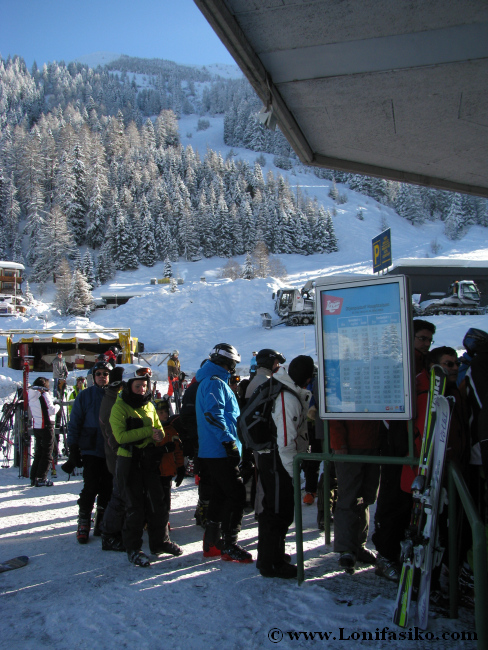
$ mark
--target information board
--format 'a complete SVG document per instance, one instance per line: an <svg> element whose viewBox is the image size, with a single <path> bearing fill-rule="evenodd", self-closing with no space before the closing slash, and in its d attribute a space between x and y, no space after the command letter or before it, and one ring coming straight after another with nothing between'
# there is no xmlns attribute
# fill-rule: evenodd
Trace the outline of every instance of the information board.
<svg viewBox="0 0 488 650"><path fill-rule="evenodd" d="M333 283L333 277L329 280L320 279L316 284L317 334L317 344L319 356L320 416L324 418L346 419L412 419L412 387L410 317L407 282L405 275L394 278L374 278L367 280Z"/></svg>

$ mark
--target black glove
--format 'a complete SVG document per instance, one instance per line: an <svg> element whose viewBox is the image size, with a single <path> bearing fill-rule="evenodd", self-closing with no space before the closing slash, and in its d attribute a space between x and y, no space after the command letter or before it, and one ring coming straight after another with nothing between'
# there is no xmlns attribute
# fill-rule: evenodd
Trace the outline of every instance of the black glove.
<svg viewBox="0 0 488 650"><path fill-rule="evenodd" d="M118 385L122 382L122 378L124 370L125 369L119 366L112 369L109 373L109 384L113 386L117 386Z"/></svg>
<svg viewBox="0 0 488 650"><path fill-rule="evenodd" d="M126 429L127 431L141 428L144 426L143 421L141 418L135 417L129 417L127 418L126 419Z"/></svg>
<svg viewBox="0 0 488 650"><path fill-rule="evenodd" d="M231 463L237 467L240 461L240 456L239 451L235 442L233 441L227 441L222 443L225 450L228 458L233 462Z"/></svg>
<svg viewBox="0 0 488 650"><path fill-rule="evenodd" d="M159 446L158 445L158 450L160 450L162 454L169 453L173 452L175 449L175 442L171 441L168 442L163 445Z"/></svg>
<svg viewBox="0 0 488 650"><path fill-rule="evenodd" d="M69 451L68 460L60 467L64 472L69 474L73 473L74 469L77 467L83 467L83 462L80 450L79 445L73 444L69 447Z"/></svg>
<svg viewBox="0 0 488 650"><path fill-rule="evenodd" d="M180 466L182 467L178 467L176 473L175 486L178 487L180 486L185 476L186 471L184 466Z"/></svg>

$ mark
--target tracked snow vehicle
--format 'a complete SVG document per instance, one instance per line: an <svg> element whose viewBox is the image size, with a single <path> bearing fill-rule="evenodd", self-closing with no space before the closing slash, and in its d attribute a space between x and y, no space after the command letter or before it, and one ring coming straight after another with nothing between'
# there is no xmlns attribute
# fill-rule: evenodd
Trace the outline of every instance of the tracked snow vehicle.
<svg viewBox="0 0 488 650"><path fill-rule="evenodd" d="M446 296L432 301L429 304L416 307L415 311L417 315L429 316L434 315L446 315L450 314L459 315L463 315L472 314L477 315L486 313L486 308L480 305L481 296L478 288L475 282L471 280L460 280L451 284Z"/></svg>
<svg viewBox="0 0 488 650"><path fill-rule="evenodd" d="M274 310L279 318L274 318L267 312L261 314L263 326L268 329L275 326L282 324L293 326L314 324L315 298L313 287L315 280L311 280L306 283L302 289L290 288L283 288L272 294L274 302Z"/></svg>

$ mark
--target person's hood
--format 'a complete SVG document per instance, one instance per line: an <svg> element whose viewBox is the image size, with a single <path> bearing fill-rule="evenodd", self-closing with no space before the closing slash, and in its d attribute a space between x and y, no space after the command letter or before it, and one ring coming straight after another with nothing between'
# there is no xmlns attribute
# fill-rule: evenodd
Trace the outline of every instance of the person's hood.
<svg viewBox="0 0 488 650"><path fill-rule="evenodd" d="M211 361L207 361L196 373L196 379L199 383L204 379L216 375L227 383L231 373L221 366L216 364Z"/></svg>
<svg viewBox="0 0 488 650"><path fill-rule="evenodd" d="M280 367L273 375L273 377L285 385L296 393L297 393L303 406L308 406L311 396L311 392L304 388L299 387L292 379L288 374L284 367Z"/></svg>

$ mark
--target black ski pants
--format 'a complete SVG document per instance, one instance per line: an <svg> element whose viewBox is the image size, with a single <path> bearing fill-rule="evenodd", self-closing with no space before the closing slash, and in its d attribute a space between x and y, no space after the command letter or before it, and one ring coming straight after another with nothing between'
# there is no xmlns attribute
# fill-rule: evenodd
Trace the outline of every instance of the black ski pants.
<svg viewBox="0 0 488 650"><path fill-rule="evenodd" d="M373 544L380 555L391 561L398 562L400 558L401 547L400 542L405 539L405 532L409 525L412 507L412 495L403 491L400 486L403 465L391 465L382 465L379 490L376 505L374 520L375 529L372 538Z"/></svg>
<svg viewBox="0 0 488 650"><path fill-rule="evenodd" d="M278 450L274 450L269 453L263 453L257 454L259 475L263 492L262 511L259 515L259 521L265 521L267 526L272 529L276 529L281 534L286 534L294 518L294 499L293 482L291 477L283 466Z"/></svg>
<svg viewBox="0 0 488 650"><path fill-rule="evenodd" d="M235 541L241 528L246 496L245 487L238 468L233 459L226 458L199 458L201 476L204 482L209 488L208 520L220 523L223 539L231 538Z"/></svg>
<svg viewBox="0 0 488 650"><path fill-rule="evenodd" d="M45 480L53 459L54 433L53 428L45 428L43 429L33 429L35 441L34 455L30 473L31 480L38 479Z"/></svg>
<svg viewBox="0 0 488 650"><path fill-rule="evenodd" d="M378 492L380 473L380 466L375 464L361 463L336 462L335 467L338 484L338 497L334 515L334 551L339 553L344 552L349 552L356 555L359 549L366 543L369 529L369 506L375 503ZM379 449L350 449L351 455L379 455Z"/></svg>
<svg viewBox="0 0 488 650"><path fill-rule="evenodd" d="M105 509L110 499L112 491L112 476L107 467L105 458L100 457L88 454L83 454L83 476L84 484L78 502L80 513L84 516L90 517L96 498L98 508Z"/></svg>
<svg viewBox="0 0 488 650"><path fill-rule="evenodd" d="M294 513L294 495L292 478L284 468L278 450L273 450L269 453L255 454L258 464L260 485L263 493L262 504L262 509L258 516L258 559L261 570L269 570L273 567L278 567L284 563L285 538L289 527L293 523Z"/></svg>
<svg viewBox="0 0 488 650"><path fill-rule="evenodd" d="M122 497L126 505L126 515L122 531L122 537L125 548L128 552L141 550L143 541L143 529L147 522L150 551L153 553L160 549L163 543L169 540L167 523L168 519L168 514L165 507L163 488L159 471L160 455L159 461L153 446L140 450L133 448L133 458L117 456L116 475Z"/></svg>
<svg viewBox="0 0 488 650"><path fill-rule="evenodd" d="M110 536L120 535L122 530L126 512L126 505L121 492L116 476L113 476L113 488L110 500L106 508L103 520L102 529L103 533Z"/></svg>

